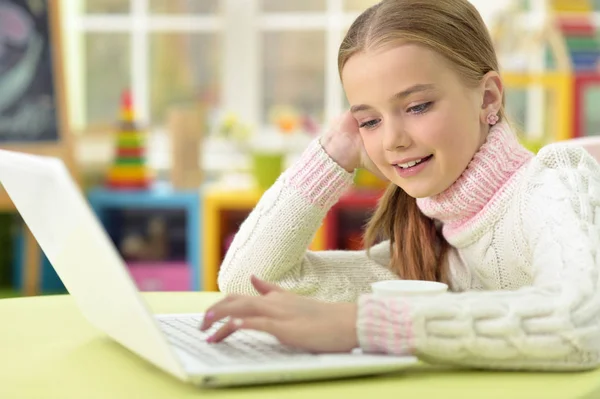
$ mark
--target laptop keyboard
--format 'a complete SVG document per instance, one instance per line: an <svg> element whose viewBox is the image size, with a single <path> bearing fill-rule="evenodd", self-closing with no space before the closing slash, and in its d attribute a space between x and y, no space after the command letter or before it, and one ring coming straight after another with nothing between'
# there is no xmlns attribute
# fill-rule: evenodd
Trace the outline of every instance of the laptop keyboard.
<svg viewBox="0 0 600 399"><path fill-rule="evenodd" d="M160 326L170 343L184 350L208 365L217 366L251 364L267 362L296 360L304 358L314 358L315 355L282 345L275 338L270 335L254 331L239 330L223 341L218 343L209 343L205 340L222 326L225 322L218 322L205 332L198 330L202 320L201 316L175 316L157 318Z"/></svg>

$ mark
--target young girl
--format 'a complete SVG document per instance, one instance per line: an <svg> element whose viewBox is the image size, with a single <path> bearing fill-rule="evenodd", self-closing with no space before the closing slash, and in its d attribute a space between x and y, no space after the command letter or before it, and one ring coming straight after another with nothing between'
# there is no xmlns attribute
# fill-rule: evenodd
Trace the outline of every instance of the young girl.
<svg viewBox="0 0 600 399"><path fill-rule="evenodd" d="M218 276L221 290L232 294L208 310L202 328L207 329L215 321L230 316L230 321L208 340L216 343L238 329L255 329L274 334L282 343L317 352L348 351L359 346L366 352L414 354L427 361L485 368L574 370L595 368L600 362L600 165L583 149L558 143L547 146L535 156L521 146L506 121L502 80L490 36L477 10L466 0L385 0L365 11L352 25L339 50L339 73L351 107L339 123L310 145L303 155L267 192L239 230ZM367 251L306 251L328 210L351 185L355 168L367 167L391 181L366 231ZM451 292L431 297L380 298L369 295L371 282L388 279L418 279L448 282ZM382 236L386 241L373 245Z"/></svg>

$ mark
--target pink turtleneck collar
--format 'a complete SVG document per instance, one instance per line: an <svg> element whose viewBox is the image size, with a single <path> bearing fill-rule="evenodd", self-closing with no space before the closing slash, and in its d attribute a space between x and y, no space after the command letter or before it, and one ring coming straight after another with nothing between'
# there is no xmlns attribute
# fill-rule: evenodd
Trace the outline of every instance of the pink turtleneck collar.
<svg viewBox="0 0 600 399"><path fill-rule="evenodd" d="M417 199L417 203L422 212L429 217L439 220L443 223L444 236L450 231L456 231L479 213L503 187L518 170L533 157L533 154L520 145L514 133L506 123L500 123L491 128L486 141L476 153L461 176L446 190L435 196Z"/></svg>

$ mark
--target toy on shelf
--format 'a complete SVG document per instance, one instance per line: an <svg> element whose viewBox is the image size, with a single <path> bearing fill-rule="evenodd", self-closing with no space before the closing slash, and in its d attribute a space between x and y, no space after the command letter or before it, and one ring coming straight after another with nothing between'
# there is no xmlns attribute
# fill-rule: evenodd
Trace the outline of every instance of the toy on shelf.
<svg viewBox="0 0 600 399"><path fill-rule="evenodd" d="M598 62L600 59L600 42L598 39L598 34L592 14L588 15L584 14L576 17L568 16L563 17L557 13L556 20L557 27L563 35L571 62L572 66L575 71L586 71L598 69Z"/></svg>
<svg viewBox="0 0 600 399"><path fill-rule="evenodd" d="M152 172L147 164L146 151L146 132L142 131L137 125L130 92L127 91L123 93L121 101L121 122L119 131L117 133L117 144L115 158L109 169L106 183L108 188L120 190L124 189L127 190L146 189L150 187L153 179Z"/></svg>
<svg viewBox="0 0 600 399"><path fill-rule="evenodd" d="M250 126L239 119L238 115L232 112L225 112L217 118L216 126L217 124L216 132L217 136L228 139L240 146L243 147L248 145L248 141L251 137L252 131Z"/></svg>
<svg viewBox="0 0 600 399"><path fill-rule="evenodd" d="M294 132L301 127L302 123L302 119L299 113L294 107L282 105L277 105L272 107L269 111L269 118L272 125L276 127L279 132L283 134L290 134Z"/></svg>
<svg viewBox="0 0 600 399"><path fill-rule="evenodd" d="M551 0L549 6L550 4L551 9L557 12L568 12L575 13L592 12L594 7L593 6L592 1L586 0Z"/></svg>
<svg viewBox="0 0 600 399"><path fill-rule="evenodd" d="M148 223L147 231L145 235L137 234L126 235L123 239L120 245L121 252L126 259L137 261L163 261L168 257L169 249L169 243L166 222L161 218L153 218Z"/></svg>
<svg viewBox="0 0 600 399"><path fill-rule="evenodd" d="M202 139L205 133L206 127L206 108L200 104L188 104L186 105L179 105L170 107L168 111L167 126L171 144L171 180L172 186L176 189L198 189L202 183L203 175L200 165Z"/></svg>
<svg viewBox="0 0 600 399"><path fill-rule="evenodd" d="M565 40L553 18L545 17L540 23L529 20L522 21L523 8L518 2L513 2L512 5L497 13L491 25L491 34L501 67L503 71L514 73L526 73L532 71L540 72L538 62L538 57L534 56L546 47L546 57L549 61L543 69L553 70L557 72L570 73L572 69L571 62Z"/></svg>
<svg viewBox="0 0 600 399"><path fill-rule="evenodd" d="M576 71L585 71L598 70L600 58L600 42L596 25L594 13L594 2L586 0L554 0L549 2L549 9L553 16L557 30L559 31L563 39L572 68Z"/></svg>

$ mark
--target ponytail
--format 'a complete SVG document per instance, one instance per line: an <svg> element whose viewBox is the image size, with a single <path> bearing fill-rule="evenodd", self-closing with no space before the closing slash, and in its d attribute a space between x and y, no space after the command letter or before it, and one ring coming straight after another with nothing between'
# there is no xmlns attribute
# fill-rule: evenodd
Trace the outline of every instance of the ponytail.
<svg viewBox="0 0 600 399"><path fill-rule="evenodd" d="M423 214L418 207L415 198L411 197L403 190L394 184L390 184L382 197L374 214L368 223L365 235L365 245L368 249L381 239L389 239L391 255L390 269L398 274L400 278L408 280L427 280L448 283L447 268L446 261L449 245L436 227L434 221Z"/></svg>

